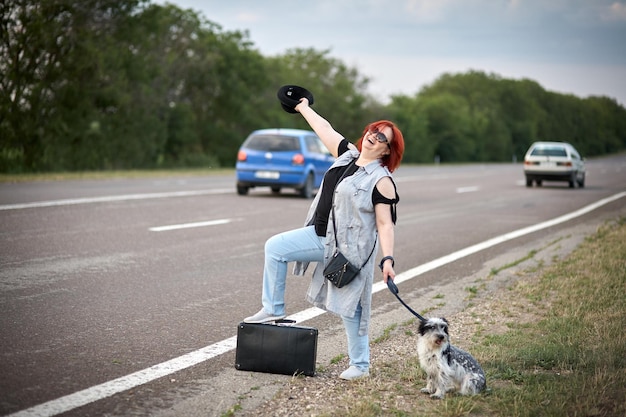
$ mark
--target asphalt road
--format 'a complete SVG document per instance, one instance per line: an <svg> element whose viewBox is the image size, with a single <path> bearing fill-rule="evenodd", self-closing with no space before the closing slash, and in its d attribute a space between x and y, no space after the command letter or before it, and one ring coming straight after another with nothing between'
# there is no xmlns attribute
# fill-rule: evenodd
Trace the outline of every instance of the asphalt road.
<svg viewBox="0 0 626 417"><path fill-rule="evenodd" d="M61 181L0 184L0 415L10 414L86 390L84 395L96 395L80 409L68 408L68 415L126 415L126 406L142 411L141 401L151 402L143 408L146 416L164 390L179 377L175 374L138 385L119 396L102 400L90 389L234 337L237 323L260 308L264 240L276 233L301 226L310 202L287 192L273 196L268 189L255 189L247 196L236 196L234 175L125 180ZM396 272L402 272L489 239L570 213L603 199L626 191L626 155L587 161L587 181L584 189L569 189L566 183L546 183L540 188L525 188L521 164L402 167L395 174L401 198L396 236ZM436 280L454 280L478 268L486 257L522 242L529 237L520 237L463 259L448 268L445 275L433 274L402 283L406 292ZM304 298L310 274L304 277L289 276L287 290L288 314L310 308ZM201 373L215 375L233 364L231 351L202 362ZM566 223L570 226L600 213L625 207L625 196ZM376 294L374 304L395 303L395 299ZM177 394L181 400L195 389L189 385ZM311 320L308 325L323 325L326 315ZM548 233L562 226L558 225L534 233Z"/></svg>

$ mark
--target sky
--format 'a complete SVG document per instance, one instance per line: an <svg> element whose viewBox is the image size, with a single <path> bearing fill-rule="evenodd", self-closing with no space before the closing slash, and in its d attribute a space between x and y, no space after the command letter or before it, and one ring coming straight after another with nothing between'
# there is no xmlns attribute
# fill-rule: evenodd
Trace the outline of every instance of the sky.
<svg viewBox="0 0 626 417"><path fill-rule="evenodd" d="M293 48L312 48L318 51L329 50L329 56L357 69L360 75L370 79L368 92L385 104L396 94L413 96L444 73L461 73L476 70L510 79L530 79L536 81L546 90L584 97L606 95L626 107L626 0L155 0L157 4L170 3L184 9L192 9L222 27L222 31L247 31L254 48L265 56L280 55Z"/></svg>

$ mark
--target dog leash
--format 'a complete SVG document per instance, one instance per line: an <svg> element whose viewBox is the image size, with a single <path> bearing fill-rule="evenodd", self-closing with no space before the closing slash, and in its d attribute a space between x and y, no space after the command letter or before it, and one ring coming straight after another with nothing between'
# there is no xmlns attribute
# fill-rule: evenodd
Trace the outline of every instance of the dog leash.
<svg viewBox="0 0 626 417"><path fill-rule="evenodd" d="M388 277L387 284L387 285L391 293L393 293L400 302L414 315L422 322L426 321L426 319L418 313L415 311L402 300L398 294L399 290L397 286L390 277L389 279Z"/></svg>

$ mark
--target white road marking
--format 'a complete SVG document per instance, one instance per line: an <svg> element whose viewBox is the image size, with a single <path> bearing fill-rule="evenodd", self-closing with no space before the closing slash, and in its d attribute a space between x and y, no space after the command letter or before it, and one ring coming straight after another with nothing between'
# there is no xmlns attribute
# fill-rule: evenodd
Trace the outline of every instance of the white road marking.
<svg viewBox="0 0 626 417"><path fill-rule="evenodd" d="M113 196L108 196L85 198L67 199L18 204L0 205L0 210L9 210L47 207L71 205L110 202L133 200L139 200L159 198L184 197L217 194L222 194L234 191L230 189L214 189L212 190L182 191L178 192L147 193L141 194L133 194Z"/></svg>
<svg viewBox="0 0 626 417"><path fill-rule="evenodd" d="M169 375L180 370L193 366L232 350L236 348L236 336L227 339L201 349L139 371L132 374L115 379L42 404L10 415L11 416L27 416L31 417L54 416L127 390L152 381L158 378Z"/></svg>
<svg viewBox="0 0 626 417"><path fill-rule="evenodd" d="M479 187L477 186L469 186L467 187L460 187L456 189L456 193L464 193L475 192L479 190Z"/></svg>
<svg viewBox="0 0 626 417"><path fill-rule="evenodd" d="M149 228L150 231L158 232L175 230L189 228L202 227L218 225L230 223L233 219L219 219L217 220L207 221L191 223L180 224L164 226L154 227Z"/></svg>
<svg viewBox="0 0 626 417"><path fill-rule="evenodd" d="M622 192L598 201L568 214L540 223L505 234L488 240L466 248L434 260L427 263L411 269L397 275L394 281L397 284L408 280L432 270L462 258L491 247L522 236L563 223L588 213L602 206L626 196L626 192ZM374 292L386 288L385 282L379 282L374 285Z"/></svg>
<svg viewBox="0 0 626 417"><path fill-rule="evenodd" d="M236 348L236 335L229 338L179 357L137 372L83 390L24 410L10 415L10 417L29 417L54 416L133 388L190 367L228 352ZM488 240L434 260L401 273L396 276L395 281L398 284L437 268L498 244L574 219L626 196L626 192L621 192L584 207L578 210L551 220L511 232ZM314 307L299 312L286 318L295 320L299 323L309 320L325 313L325 311ZM373 285L373 294L387 288L383 281L379 281Z"/></svg>

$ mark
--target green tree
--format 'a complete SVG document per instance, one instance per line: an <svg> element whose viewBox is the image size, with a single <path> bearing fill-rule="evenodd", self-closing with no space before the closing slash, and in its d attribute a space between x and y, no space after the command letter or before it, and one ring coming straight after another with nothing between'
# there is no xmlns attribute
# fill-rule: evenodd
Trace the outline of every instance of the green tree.
<svg viewBox="0 0 626 417"><path fill-rule="evenodd" d="M474 143L471 154L464 153L462 160L467 161L491 160L493 152L501 148L499 143L502 139L501 136L507 132L499 116L497 93L493 87L498 78L494 75L489 76L481 72L471 71L465 74L443 74L432 84L423 88L419 94L419 99L430 99L443 96L457 97L466 103L469 120L469 124L465 130L468 140ZM429 114L429 119L435 115Z"/></svg>
<svg viewBox="0 0 626 417"><path fill-rule="evenodd" d="M2 3L2 45L0 49L2 100L0 104L0 126L2 130L2 156L15 155L20 161L4 161L11 166L17 162L26 170L38 170L59 169L76 160L84 163L84 158L97 152L93 148L87 151L80 150L76 156L75 150L83 147L82 141L89 141L88 146L100 136L94 133L92 97L94 92L99 89L98 82L102 67L101 42L109 38L116 29L140 4L141 0L93 0L79 1L49 0L41 1L17 0Z"/></svg>
<svg viewBox="0 0 626 417"><path fill-rule="evenodd" d="M369 79L330 55L330 50L294 49L278 56L264 57L256 50L247 32L224 32L220 26L191 10L182 10L173 5L154 5L145 0L15 0L0 3L0 171L92 170L103 169L233 165L239 145L252 130L271 126L309 128L302 118L283 111L276 98L276 91L283 84L300 84L313 91L316 99L314 107L351 141L360 137L365 125L376 119L390 119L399 124L405 135L406 146L405 162L431 162L437 154L444 161L509 161L513 155L519 159L534 140L567 140L589 156L626 150L626 111L615 100L604 97L581 98L546 91L533 80L510 80L475 70L462 74L444 74L413 97L396 96L385 106L368 94Z"/></svg>
<svg viewBox="0 0 626 417"><path fill-rule="evenodd" d="M420 163L433 162L435 155L436 142L430 139L428 133L428 125L427 112L421 108L419 99L401 95L393 96L388 108L390 114L389 119L393 120L401 128L405 142L405 152L403 158L404 162Z"/></svg>
<svg viewBox="0 0 626 417"><path fill-rule="evenodd" d="M469 140L471 136L471 126L470 107L464 98L451 94L441 94L419 100L419 110L424 113L427 121L427 135L432 144L435 157L443 162L466 161L472 160L475 144Z"/></svg>
<svg viewBox="0 0 626 417"><path fill-rule="evenodd" d="M233 164L239 143L249 130L257 127L261 120L256 109L262 107L259 96L267 84L267 78L264 59L253 47L246 32L223 32L220 26L188 10L183 10L171 5L164 7L152 5L137 17L135 32L130 38L142 41L140 69L159 68L158 72L151 74L144 88L145 94L152 95L151 101L157 105L156 111L166 122L166 136L159 161L169 166L209 165L214 166Z"/></svg>
<svg viewBox="0 0 626 417"><path fill-rule="evenodd" d="M589 110L586 120L584 133L584 141L581 137L581 152L585 155L600 155L610 153L616 153L626 149L626 115L623 107L618 104L615 100L607 97L590 97L584 100L584 104Z"/></svg>

